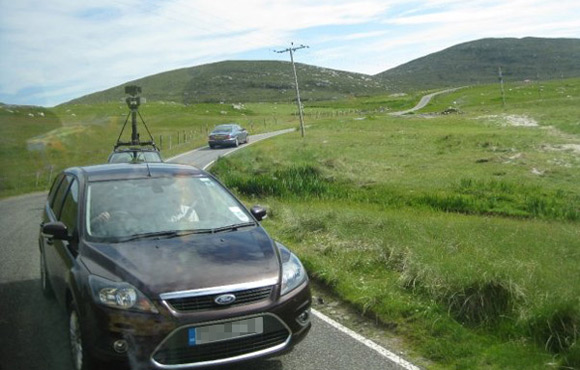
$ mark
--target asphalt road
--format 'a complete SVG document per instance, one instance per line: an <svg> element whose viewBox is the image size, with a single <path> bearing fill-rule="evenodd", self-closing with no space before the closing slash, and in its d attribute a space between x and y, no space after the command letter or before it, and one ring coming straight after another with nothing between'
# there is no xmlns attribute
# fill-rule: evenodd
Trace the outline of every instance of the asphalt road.
<svg viewBox="0 0 580 370"><path fill-rule="evenodd" d="M416 111L425 107L430 101L434 96L438 95L455 91L464 87L459 87L457 88L448 89L436 92L423 96L417 104L417 105L410 109L403 111L394 112L390 113L390 115L395 116L400 116Z"/></svg>
<svg viewBox="0 0 580 370"><path fill-rule="evenodd" d="M184 153L171 158L167 159L168 162L179 163L191 165L199 168L204 169L211 165L216 160L221 156L225 156L260 141L277 135L289 133L295 131L294 129L286 129L263 134L249 135L249 144L243 144L236 148L228 147L218 147L214 149L211 149L207 146Z"/></svg>
<svg viewBox="0 0 580 370"><path fill-rule="evenodd" d="M45 299L41 292L39 274L39 256L37 240L42 208L47 193L35 193L0 200L0 246L1 250L0 269L0 370L20 369L33 370L72 370L68 345L66 316L55 301ZM365 344L364 340L354 338L313 314L313 327L309 335L289 354L239 365L231 368L246 370L325 370L356 369L375 370L414 368L403 361L400 366L389 359L388 351ZM202 148L171 159L175 162L188 163L204 168L220 155L227 155L228 149L211 150ZM267 136L251 136L251 144Z"/></svg>

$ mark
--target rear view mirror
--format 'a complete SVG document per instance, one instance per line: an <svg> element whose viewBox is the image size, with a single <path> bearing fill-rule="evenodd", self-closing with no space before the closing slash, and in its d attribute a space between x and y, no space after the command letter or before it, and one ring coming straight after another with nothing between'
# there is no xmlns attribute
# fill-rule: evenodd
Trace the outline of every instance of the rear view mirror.
<svg viewBox="0 0 580 370"><path fill-rule="evenodd" d="M267 217L267 211L264 207L256 205L255 205L250 210L253 216L259 221L260 221Z"/></svg>

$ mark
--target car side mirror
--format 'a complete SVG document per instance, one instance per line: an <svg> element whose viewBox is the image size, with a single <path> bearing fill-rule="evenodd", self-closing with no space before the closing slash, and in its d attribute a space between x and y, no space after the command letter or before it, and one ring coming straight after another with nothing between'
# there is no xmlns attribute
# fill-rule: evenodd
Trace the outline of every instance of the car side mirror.
<svg viewBox="0 0 580 370"><path fill-rule="evenodd" d="M255 218L259 221L260 221L267 217L267 211L264 207L256 205L250 209L250 211Z"/></svg>
<svg viewBox="0 0 580 370"><path fill-rule="evenodd" d="M55 239L60 240L70 240L70 237L68 233L68 227L63 223L59 221L55 222L51 222L47 223L42 226L42 231L43 233L51 236Z"/></svg>

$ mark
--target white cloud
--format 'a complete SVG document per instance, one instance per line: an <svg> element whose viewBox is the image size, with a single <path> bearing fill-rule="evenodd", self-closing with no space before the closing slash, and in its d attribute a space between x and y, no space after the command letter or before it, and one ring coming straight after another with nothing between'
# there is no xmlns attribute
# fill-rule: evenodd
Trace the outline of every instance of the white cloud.
<svg viewBox="0 0 580 370"><path fill-rule="evenodd" d="M0 101L52 105L92 92L108 88L138 78L165 71L228 59L273 59L286 60L287 56L272 53L272 49L286 48L291 41L310 45L311 49L301 51L296 61L332 68L372 74L455 44L485 37L579 37L578 17L580 4L575 0L564 0L554 3L550 0L425 0L410 3L404 0L298 0L228 0L168 0L164 1L142 0L50 0L0 0Z"/></svg>

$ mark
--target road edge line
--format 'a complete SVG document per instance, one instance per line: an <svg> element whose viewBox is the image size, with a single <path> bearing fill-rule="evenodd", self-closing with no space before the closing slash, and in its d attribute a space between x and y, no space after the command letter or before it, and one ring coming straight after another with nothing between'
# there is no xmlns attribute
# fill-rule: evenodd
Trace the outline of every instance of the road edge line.
<svg viewBox="0 0 580 370"><path fill-rule="evenodd" d="M407 370L419 370L421 369L394 353L381 346L369 339L361 335L346 327L320 312L314 309L311 309L312 314L333 327L354 339L398 365Z"/></svg>

